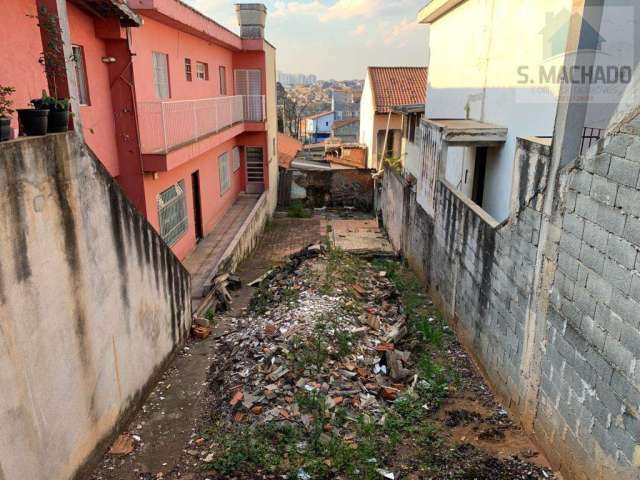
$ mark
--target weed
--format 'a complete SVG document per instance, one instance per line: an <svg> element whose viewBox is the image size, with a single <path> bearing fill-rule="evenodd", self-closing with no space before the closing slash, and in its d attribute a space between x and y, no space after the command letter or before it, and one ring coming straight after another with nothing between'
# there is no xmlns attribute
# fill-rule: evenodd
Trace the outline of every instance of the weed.
<svg viewBox="0 0 640 480"><path fill-rule="evenodd" d="M311 218L312 214L307 210L305 209L303 204L299 201L295 201L289 206L288 211L288 218Z"/></svg>
<svg viewBox="0 0 640 480"><path fill-rule="evenodd" d="M431 344L436 347L441 348L443 343L443 338L444 334L442 329L440 325L436 324L433 318L428 319L420 318L415 323L416 329L421 336L423 340Z"/></svg>

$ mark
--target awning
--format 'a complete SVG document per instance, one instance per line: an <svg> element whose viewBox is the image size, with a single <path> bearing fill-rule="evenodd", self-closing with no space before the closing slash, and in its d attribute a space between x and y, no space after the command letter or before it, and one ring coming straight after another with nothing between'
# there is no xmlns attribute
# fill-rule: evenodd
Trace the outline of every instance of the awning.
<svg viewBox="0 0 640 480"><path fill-rule="evenodd" d="M449 145L464 146L497 146L502 144L506 141L508 132L507 128L488 123L473 120L463 119L429 119L424 121L433 128L438 129L442 135L442 140L447 142Z"/></svg>
<svg viewBox="0 0 640 480"><path fill-rule="evenodd" d="M96 17L99 18L116 17L120 20L120 24L124 27L138 27L142 25L142 20L127 4L126 0L70 0L75 4L86 10Z"/></svg>

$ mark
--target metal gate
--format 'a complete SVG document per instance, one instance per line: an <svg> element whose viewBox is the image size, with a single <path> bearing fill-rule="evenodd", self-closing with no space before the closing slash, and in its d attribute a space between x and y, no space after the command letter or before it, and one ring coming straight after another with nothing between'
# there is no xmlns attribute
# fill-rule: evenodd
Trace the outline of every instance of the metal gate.
<svg viewBox="0 0 640 480"><path fill-rule="evenodd" d="M264 176L264 166L263 147L245 147L246 165L246 178L247 184L246 189L247 193L261 193L265 191Z"/></svg>

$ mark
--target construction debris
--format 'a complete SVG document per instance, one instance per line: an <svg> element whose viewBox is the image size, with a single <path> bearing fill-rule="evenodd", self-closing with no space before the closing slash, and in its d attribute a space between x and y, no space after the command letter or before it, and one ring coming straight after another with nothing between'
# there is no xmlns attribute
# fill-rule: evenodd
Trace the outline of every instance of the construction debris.
<svg viewBox="0 0 640 480"><path fill-rule="evenodd" d="M436 415L443 399L456 390L442 368L417 345L423 341L410 321L409 311L401 301L402 296L386 270L380 271L355 256L328 249L323 245L313 245L292 256L288 263L250 282L257 289L246 315L231 319L233 332L215 340L216 361L210 366L209 377L211 411L215 412L217 433L211 436L209 448L200 455L216 474L211 478L319 478L403 478L412 467L390 457L390 429L396 428L400 439L412 423L405 415L417 419ZM547 471L515 458L494 461L486 472L465 478L546 478ZM270 449L289 435L296 440L284 450L295 448L294 456L311 455L311 442L317 458L297 464ZM357 470L335 466L335 458L327 452L334 448L347 448L345 455L366 451L366 457L360 457ZM379 448L357 450L367 428L380 431ZM292 468L289 476L260 474L265 459L272 459L283 468ZM468 453L460 454L460 462L468 462L470 472L486 458L467 443ZM250 460L246 471L235 463L236 459L251 456L256 448L272 451L262 460ZM504 425L498 422L475 434L481 440L495 430L501 433ZM442 446L437 455L448 455L454 450ZM504 470L514 475L507 477L493 475ZM445 462L432 468L447 469ZM393 427L395 421L405 426ZM245 446L255 440L256 446Z"/></svg>
<svg viewBox="0 0 640 480"><path fill-rule="evenodd" d="M109 451L110 455L123 456L128 455L134 451L135 445L135 441L132 435L125 433L119 436L113 444Z"/></svg>

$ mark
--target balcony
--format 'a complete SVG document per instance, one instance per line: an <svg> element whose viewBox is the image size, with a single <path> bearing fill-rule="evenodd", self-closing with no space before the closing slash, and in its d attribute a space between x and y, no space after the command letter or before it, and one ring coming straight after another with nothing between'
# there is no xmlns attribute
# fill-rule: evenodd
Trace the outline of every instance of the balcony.
<svg viewBox="0 0 640 480"><path fill-rule="evenodd" d="M198 142L232 127L248 122L265 122L265 97L261 95L232 96L211 98L194 100L143 102L138 103L138 120L139 124L142 155L161 156L166 156L171 152L193 143ZM152 167L152 172L158 169Z"/></svg>

